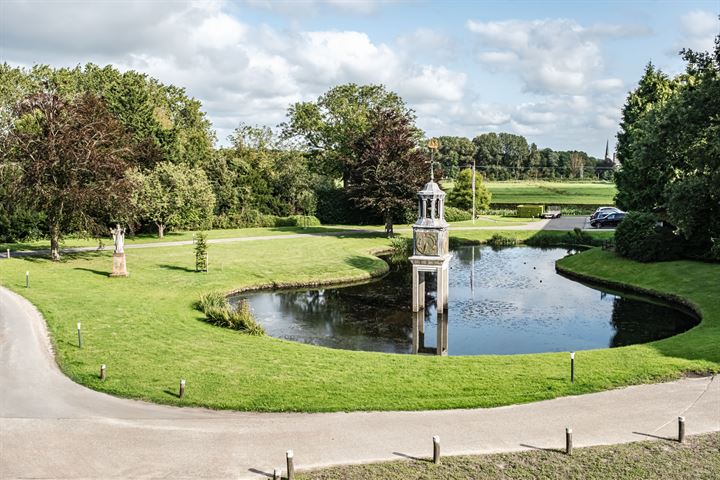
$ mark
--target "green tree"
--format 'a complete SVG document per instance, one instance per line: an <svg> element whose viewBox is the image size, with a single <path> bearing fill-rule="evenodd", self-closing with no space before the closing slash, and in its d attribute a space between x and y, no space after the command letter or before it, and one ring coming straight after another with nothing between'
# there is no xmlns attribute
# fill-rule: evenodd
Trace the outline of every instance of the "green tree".
<svg viewBox="0 0 720 480"><path fill-rule="evenodd" d="M168 161L196 166L204 164L211 156L214 137L209 120L202 111L200 102L187 96L184 89L170 85L165 85L147 75L131 70L122 73L112 66L100 67L90 63L82 67L56 69L45 65L36 65L29 69L4 65L0 69L0 124L4 114L19 98L23 98L32 93L51 91L66 101L85 93L92 94L102 99L107 108L133 138L137 150L142 154L139 159L147 169L159 161Z"/></svg>
<svg viewBox="0 0 720 480"><path fill-rule="evenodd" d="M464 137L442 136L438 138L440 145L436 159L441 165L443 172L443 176L450 178L455 178L459 172L459 168L472 164L476 149L476 147L470 139Z"/></svg>
<svg viewBox="0 0 720 480"><path fill-rule="evenodd" d="M472 210L473 201L472 182L472 169L462 169L456 179L452 190L448 194L448 205L468 211ZM489 209L491 198L491 194L484 184L482 175L476 172L475 189L475 203L476 211L485 211Z"/></svg>
<svg viewBox="0 0 720 480"><path fill-rule="evenodd" d="M617 154L622 167L616 174L615 178L618 189L616 201L619 207L627 210L650 211L664 203L663 198L665 187L673 175L673 165L657 141L666 131L667 126L661 127L657 124L662 114L662 107L679 87L678 83L670 79L662 72L649 63L636 89L630 92L622 111L621 129L617 136Z"/></svg>
<svg viewBox="0 0 720 480"><path fill-rule="evenodd" d="M84 94L67 101L54 93L38 93L30 96L15 106L9 130L3 135L0 169L19 169L19 196L35 212L42 212L44 220L44 231L50 235L52 260L60 260L59 244L63 236L71 232L82 232L88 234L106 233L107 220L125 217L133 187L126 173L135 160L130 140L123 128L110 113L99 98L90 94Z"/></svg>
<svg viewBox="0 0 720 480"><path fill-rule="evenodd" d="M283 138L299 140L313 159L313 167L317 172L332 178L342 178L346 184L353 164L357 159L357 153L355 147L373 126L371 118L372 111L379 108L392 110L411 119L411 126L414 135L419 134L413 125L414 116L397 94L387 90L383 85L358 85L352 83L334 87L313 102L301 102L293 104L288 111L288 120L283 126Z"/></svg>
<svg viewBox="0 0 720 480"><path fill-rule="evenodd" d="M145 174L136 169L132 174L133 180L138 184L138 188L133 197L133 203L142 218L152 222L156 225L159 238L163 238L166 228L205 228L211 225L215 196L203 170L182 165L176 165L169 162L162 162L151 171Z"/></svg>
<svg viewBox="0 0 720 480"><path fill-rule="evenodd" d="M393 234L393 216L404 215L405 209L413 207L418 193L429 173L429 160L417 147L416 132L413 126L413 117L393 109L375 108L369 116L372 126L366 133L357 139L353 149L356 159L349 171L348 186L348 195L358 206L372 209L380 214L384 220L388 236Z"/></svg>

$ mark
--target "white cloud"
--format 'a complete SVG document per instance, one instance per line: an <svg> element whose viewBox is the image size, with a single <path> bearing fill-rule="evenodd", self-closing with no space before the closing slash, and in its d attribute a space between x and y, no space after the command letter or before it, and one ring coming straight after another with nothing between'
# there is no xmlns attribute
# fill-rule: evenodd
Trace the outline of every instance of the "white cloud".
<svg viewBox="0 0 720 480"><path fill-rule="evenodd" d="M682 37L676 49L689 48L698 51L706 51L711 52L714 47L714 40L716 36L720 34L720 21L716 13L700 10L693 10L682 16L680 20L681 24Z"/></svg>
<svg viewBox="0 0 720 480"><path fill-rule="evenodd" d="M394 0L246 0L245 2L248 6L265 9L286 15L303 15L316 14L324 9L328 8L354 15L370 15L376 13L383 5L394 3Z"/></svg>
<svg viewBox="0 0 720 480"><path fill-rule="evenodd" d="M467 27L478 40L477 60L492 69L512 72L520 77L525 91L544 94L576 94L585 92L590 86L607 89L620 87L615 79L598 79L605 67L599 41L603 37L621 37L648 33L648 29L608 25L584 27L571 20L555 19L529 21L515 20L487 22L467 21Z"/></svg>
<svg viewBox="0 0 720 480"><path fill-rule="evenodd" d="M355 31L287 31L247 24L225 12L223 2L132 2L124 4L109 2L89 8L85 3L50 2L47 10L37 10L34 2L14 2L4 9L5 55L10 62L28 65L37 62L69 66L88 62L111 63L122 69L138 69L163 81L185 87L188 93L200 99L218 131L221 142L240 121L275 125L284 120L286 110L291 103L315 98L333 86L344 83L381 83L396 91L410 103L459 102L463 99L467 76L441 65L433 65L425 59L416 60L399 47L373 41L366 33ZM333 2L336 8L361 9L360 2ZM425 31L419 33L428 41L443 41ZM73 17L73 23L56 20ZM314 2L325 6L332 2Z"/></svg>

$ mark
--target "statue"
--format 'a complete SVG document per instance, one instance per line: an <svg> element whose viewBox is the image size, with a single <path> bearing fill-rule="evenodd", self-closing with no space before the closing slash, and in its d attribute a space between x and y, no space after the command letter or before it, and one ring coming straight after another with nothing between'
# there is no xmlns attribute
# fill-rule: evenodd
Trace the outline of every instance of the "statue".
<svg viewBox="0 0 720 480"><path fill-rule="evenodd" d="M124 244L125 228L121 228L119 224L117 224L115 229L110 230L113 236L114 241L115 249L114 253L118 254L119 253L124 253Z"/></svg>
<svg viewBox="0 0 720 480"><path fill-rule="evenodd" d="M126 277L129 275L127 270L126 261L124 250L124 238L126 229L117 224L115 228L110 230L113 236L115 250L113 254L113 270L110 276L113 277Z"/></svg>

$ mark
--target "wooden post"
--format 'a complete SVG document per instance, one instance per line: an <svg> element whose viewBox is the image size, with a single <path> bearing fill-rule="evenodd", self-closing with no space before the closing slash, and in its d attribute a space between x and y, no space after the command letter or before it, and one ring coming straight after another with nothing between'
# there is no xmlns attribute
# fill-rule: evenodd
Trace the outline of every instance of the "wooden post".
<svg viewBox="0 0 720 480"><path fill-rule="evenodd" d="M436 435L432 437L433 441L433 463L435 464L439 464L440 462L440 437Z"/></svg>
<svg viewBox="0 0 720 480"><path fill-rule="evenodd" d="M294 480L294 457L293 450L287 450L286 454L287 472L287 480Z"/></svg>
<svg viewBox="0 0 720 480"><path fill-rule="evenodd" d="M100 368L100 380L103 380L103 382L106 378L106 365L104 364L102 364Z"/></svg>
<svg viewBox="0 0 720 480"><path fill-rule="evenodd" d="M681 443L685 443L685 417L681 416L679 417L678 418L678 442Z"/></svg>
<svg viewBox="0 0 720 480"><path fill-rule="evenodd" d="M81 322L78 322L77 325L78 348L82 348L82 344L81 327Z"/></svg>
<svg viewBox="0 0 720 480"><path fill-rule="evenodd" d="M282 480L281 468L275 468L273 472L273 480Z"/></svg>
<svg viewBox="0 0 720 480"><path fill-rule="evenodd" d="M179 398L184 398L185 392L185 379L181 379L180 381L179 392Z"/></svg>
<svg viewBox="0 0 720 480"><path fill-rule="evenodd" d="M568 455L572 455L573 444L572 435L572 429L570 428L566 428L566 454Z"/></svg>
<svg viewBox="0 0 720 480"><path fill-rule="evenodd" d="M574 383L575 371L575 352L571 352L570 357L571 355L571 383Z"/></svg>

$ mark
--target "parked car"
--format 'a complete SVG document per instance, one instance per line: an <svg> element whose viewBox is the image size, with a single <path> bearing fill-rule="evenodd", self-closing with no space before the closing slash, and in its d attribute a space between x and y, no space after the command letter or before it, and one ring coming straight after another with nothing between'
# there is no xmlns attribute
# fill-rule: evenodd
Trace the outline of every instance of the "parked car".
<svg viewBox="0 0 720 480"><path fill-rule="evenodd" d="M591 226L597 228L610 227L614 227L618 225L624 218L627 213L619 211L617 212L612 212L600 217L595 219L590 222Z"/></svg>
<svg viewBox="0 0 720 480"><path fill-rule="evenodd" d="M605 207L600 207L590 216L590 220L592 221L599 217L604 216L610 213L617 212L621 212L621 210L615 207L609 206L603 206Z"/></svg>
<svg viewBox="0 0 720 480"><path fill-rule="evenodd" d="M550 219L555 218L560 218L562 214L559 206L548 206L547 209L539 216L542 218Z"/></svg>

